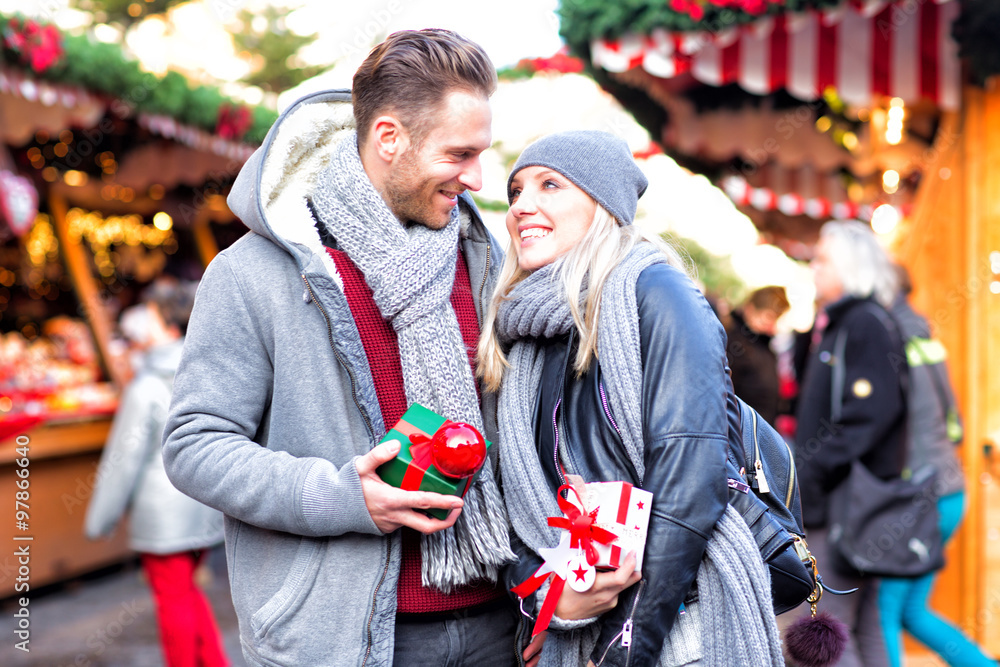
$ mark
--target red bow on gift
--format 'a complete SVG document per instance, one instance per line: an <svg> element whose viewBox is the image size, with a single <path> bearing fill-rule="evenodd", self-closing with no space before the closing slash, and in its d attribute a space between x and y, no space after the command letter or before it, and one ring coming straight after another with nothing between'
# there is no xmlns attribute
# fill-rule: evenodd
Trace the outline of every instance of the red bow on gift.
<svg viewBox="0 0 1000 667"><path fill-rule="evenodd" d="M596 520L597 508L588 514L572 503L562 495L563 490L571 491L576 495L582 507L583 502L575 488L569 485L562 485L557 492L557 502L566 517L549 517L547 521L550 526L570 531L570 547L575 548L581 548L585 552L588 564L593 565L597 563L598 555L593 545L594 540L602 544L609 544L618 537L612 532L594 525Z"/></svg>
<svg viewBox="0 0 1000 667"><path fill-rule="evenodd" d="M557 501L565 517L548 517L548 525L569 531L570 548L583 550L589 565L593 566L598 561L598 555L592 543L609 544L618 538L614 533L594 525L597 511L587 514L581 509L583 502L575 488L569 485L561 485L557 492ZM566 582L566 578L560 574L567 566L566 562L551 562L546 561L528 579L511 590L522 599L535 592L548 580L550 575L554 575L532 632L532 637L536 636L548 627ZM562 496L564 491L574 493L580 502L580 508Z"/></svg>

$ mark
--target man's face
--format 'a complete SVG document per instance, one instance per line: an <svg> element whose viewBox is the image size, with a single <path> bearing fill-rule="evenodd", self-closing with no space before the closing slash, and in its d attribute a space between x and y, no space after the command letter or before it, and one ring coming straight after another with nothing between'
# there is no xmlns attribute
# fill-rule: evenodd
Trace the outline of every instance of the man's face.
<svg viewBox="0 0 1000 667"><path fill-rule="evenodd" d="M816 298L820 305L828 305L840 299L844 294L842 281L837 273L831 258L831 239L822 236L816 247L815 255L810 264L813 272L813 277L816 290Z"/></svg>
<svg viewBox="0 0 1000 667"><path fill-rule="evenodd" d="M407 147L396 158L384 184L384 195L391 210L403 222L414 222L439 230L448 224L452 209L457 205L457 196L466 190L478 191L482 186L480 154L491 145L491 112L488 100L480 95L461 91L452 91L446 95L434 120L418 145L414 145L411 133Z"/></svg>

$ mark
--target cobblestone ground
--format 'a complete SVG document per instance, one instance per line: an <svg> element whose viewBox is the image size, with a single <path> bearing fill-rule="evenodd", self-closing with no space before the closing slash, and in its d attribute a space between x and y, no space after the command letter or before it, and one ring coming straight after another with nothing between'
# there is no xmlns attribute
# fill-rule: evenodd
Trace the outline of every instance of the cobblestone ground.
<svg viewBox="0 0 1000 667"><path fill-rule="evenodd" d="M10 667L162 667L164 662L160 652L152 598L137 561L58 586L30 593L30 653L16 649L14 612L20 608L15 599L0 600L0 665ZM209 598L224 638L227 653L234 667L245 667L239 644L237 622L230 598L222 553L213 552L199 573L199 582Z"/></svg>

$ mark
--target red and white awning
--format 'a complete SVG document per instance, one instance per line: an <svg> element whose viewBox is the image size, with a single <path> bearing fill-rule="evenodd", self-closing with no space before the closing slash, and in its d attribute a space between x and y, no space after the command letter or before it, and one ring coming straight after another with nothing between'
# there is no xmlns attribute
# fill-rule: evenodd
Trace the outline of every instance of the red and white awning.
<svg viewBox="0 0 1000 667"><path fill-rule="evenodd" d="M592 63L611 72L623 72L639 66L655 77L670 78L689 72L699 82L715 86L736 83L752 94L765 94L783 89L805 101L818 99L826 88L833 85L842 100L860 106L871 106L879 95L898 97L909 103L928 98L943 109L953 110L959 107L961 78L957 44L951 36L951 27L960 10L958 0L910 1L869 0L858 6L849 2L835 9L769 17L749 25L717 32L674 33L658 29L647 35L627 35L617 40L595 40L591 45Z"/></svg>
<svg viewBox="0 0 1000 667"><path fill-rule="evenodd" d="M170 116L143 113L138 116L138 124L151 132L193 148L205 151L243 163L254 153L255 147L244 143L230 140L194 127L180 123Z"/></svg>
<svg viewBox="0 0 1000 667"><path fill-rule="evenodd" d="M56 133L69 127L91 128L96 125L105 112L107 101L79 87L52 83L35 79L28 74L15 69L0 67L0 117L4 118L0 126L0 141L17 146L23 145L39 130Z"/></svg>
<svg viewBox="0 0 1000 667"><path fill-rule="evenodd" d="M794 193L779 194L770 188L750 186L745 179L737 176L731 176L724 179L721 184L723 190L737 206L750 206L761 211L777 210L789 216L805 215L816 220L839 219L854 219L870 221L874 212L883 202L861 204L849 201L835 202L823 197L806 198ZM904 216L909 214L911 207L908 203L898 208Z"/></svg>

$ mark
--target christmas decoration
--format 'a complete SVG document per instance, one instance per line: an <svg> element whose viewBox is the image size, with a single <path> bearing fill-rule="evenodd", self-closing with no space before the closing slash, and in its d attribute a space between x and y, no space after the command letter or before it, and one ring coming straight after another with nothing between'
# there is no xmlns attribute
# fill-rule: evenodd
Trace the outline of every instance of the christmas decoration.
<svg viewBox="0 0 1000 667"><path fill-rule="evenodd" d="M774 16L786 13L799 13L814 9L827 9L850 3L846 0L653 0L624 3L610 3L605 0L577 0L560 5L560 33L574 54L588 59L590 41L602 38L617 38L626 33L649 34L655 29L674 31L706 31L716 33L750 23L766 16Z"/></svg>
<svg viewBox="0 0 1000 667"><path fill-rule="evenodd" d="M486 441L477 429L468 424L459 422L447 424L439 429L431 439L432 457L435 466L445 474L455 477L467 477L476 473L482 466L486 458Z"/></svg>
<svg viewBox="0 0 1000 667"><path fill-rule="evenodd" d="M28 66L36 73L43 73L59 61L63 54L62 35L56 27L50 24L42 25L35 21L16 17L9 20L3 30L3 47L14 54L21 65Z"/></svg>
<svg viewBox="0 0 1000 667"><path fill-rule="evenodd" d="M565 484L557 490L557 502L564 517L548 517L548 525L565 530L557 547L538 550L544 561L531 577L511 590L522 599L532 594L551 578L549 589L531 635L536 636L548 627L561 594L566 584L578 592L589 590L595 580L597 568L617 568L626 553L633 552L636 558L635 570L640 572L653 495L626 482L597 482L583 485L583 496L573 485Z"/></svg>
<svg viewBox="0 0 1000 667"><path fill-rule="evenodd" d="M38 194L34 187L29 179L6 170L0 170L0 217L15 234L20 237L25 235L29 231L38 211Z"/></svg>
<svg viewBox="0 0 1000 667"><path fill-rule="evenodd" d="M474 430L470 425L450 421L415 402L380 442L384 443L393 440L400 442L400 450L396 457L378 468L377 473L387 483L405 490L421 490L463 497L476 478L482 463L468 476L448 474L436 465L433 442L436 434L443 429L450 431L450 426L460 426ZM468 470L476 457L464 453L460 456L442 455L446 465L453 465L455 469ZM441 519L447 518L448 510L435 508L424 511L429 515ZM469 435L462 430L453 433L461 439L468 439ZM487 440L482 440L484 446L483 461L491 443Z"/></svg>
<svg viewBox="0 0 1000 667"><path fill-rule="evenodd" d="M225 139L241 140L250 128L253 120L250 109L245 106L225 103L219 107L215 133Z"/></svg>
<svg viewBox="0 0 1000 667"><path fill-rule="evenodd" d="M138 61L126 57L119 45L96 41L85 35L63 33L53 26L46 26L39 35L46 35L37 47L21 46L19 35L25 30L26 20L20 16L11 17L0 15L0 33L4 38L4 47L0 53L0 65L7 65L10 73L21 67L48 83L60 83L80 87L91 93L111 96L110 111L120 117L133 114L166 116L195 130L215 132L219 124L221 106L226 105L247 109L226 125L228 131L238 130L243 123L246 127L238 139L258 146L277 117L277 112L262 106L251 108L229 100L214 86L192 85L179 73L171 72L159 77L142 69ZM54 48L51 42L58 35L62 57L53 58ZM34 54L25 60L22 52Z"/></svg>
<svg viewBox="0 0 1000 667"><path fill-rule="evenodd" d="M599 559L594 543L611 544L616 538L615 533L596 526L596 511L589 513L584 511L583 504L576 489L568 484L560 487L557 492L557 502L565 517L548 517L548 525L565 530L558 545L553 548L539 549L539 554L545 560L532 576L511 590L522 599L534 593L547 581L551 579L550 585L532 632L532 638L546 630L550 623L560 596L568 580L573 581L572 587L581 592L590 588L596 576L594 569ZM577 498L573 503L568 497L571 492Z"/></svg>

